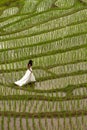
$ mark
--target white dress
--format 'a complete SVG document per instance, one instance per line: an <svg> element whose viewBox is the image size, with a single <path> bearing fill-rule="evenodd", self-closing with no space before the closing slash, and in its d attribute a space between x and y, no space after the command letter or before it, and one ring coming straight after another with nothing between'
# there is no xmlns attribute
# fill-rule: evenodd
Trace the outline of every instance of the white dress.
<svg viewBox="0 0 87 130"><path fill-rule="evenodd" d="M35 82L36 81L34 76L32 72L32 68L29 69L31 70L28 69L23 77L19 80L15 82L14 83L19 86L22 86L27 84L31 82Z"/></svg>

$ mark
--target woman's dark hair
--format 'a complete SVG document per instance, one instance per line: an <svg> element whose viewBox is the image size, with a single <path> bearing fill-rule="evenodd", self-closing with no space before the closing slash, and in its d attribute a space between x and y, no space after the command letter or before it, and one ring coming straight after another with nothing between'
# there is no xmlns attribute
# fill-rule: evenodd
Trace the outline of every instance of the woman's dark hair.
<svg viewBox="0 0 87 130"><path fill-rule="evenodd" d="M32 66L33 61L31 60L29 60L28 65L29 67L29 64Z"/></svg>

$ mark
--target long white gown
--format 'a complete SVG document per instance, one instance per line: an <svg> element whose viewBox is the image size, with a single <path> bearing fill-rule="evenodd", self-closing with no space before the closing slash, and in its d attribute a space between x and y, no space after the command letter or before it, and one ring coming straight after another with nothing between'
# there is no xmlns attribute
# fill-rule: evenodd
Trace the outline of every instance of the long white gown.
<svg viewBox="0 0 87 130"><path fill-rule="evenodd" d="M15 82L14 83L19 86L21 87L22 86L27 84L31 82L35 82L36 81L33 73L32 72L32 68L29 69L31 70L28 69L23 77L19 80Z"/></svg>

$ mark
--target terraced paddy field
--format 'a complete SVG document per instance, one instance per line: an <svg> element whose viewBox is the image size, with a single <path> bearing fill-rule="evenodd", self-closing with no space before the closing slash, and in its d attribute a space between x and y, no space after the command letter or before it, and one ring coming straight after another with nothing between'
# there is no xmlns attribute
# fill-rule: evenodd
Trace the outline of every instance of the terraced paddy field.
<svg viewBox="0 0 87 130"><path fill-rule="evenodd" d="M87 0L4 0L0 2L0 130L63 130L87 130ZM33 60L33 72L36 78L35 84L32 84L21 87L15 86L14 82L19 79L23 76L27 68L27 64L30 58Z"/></svg>

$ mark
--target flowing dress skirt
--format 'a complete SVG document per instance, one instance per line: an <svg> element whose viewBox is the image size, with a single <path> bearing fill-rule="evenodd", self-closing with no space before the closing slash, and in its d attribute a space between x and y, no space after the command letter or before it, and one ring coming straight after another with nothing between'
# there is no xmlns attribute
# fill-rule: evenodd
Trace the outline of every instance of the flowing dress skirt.
<svg viewBox="0 0 87 130"><path fill-rule="evenodd" d="M22 86L27 84L31 82L35 82L36 81L34 76L32 72L28 69L23 77L19 80L15 82L14 83L19 86Z"/></svg>

